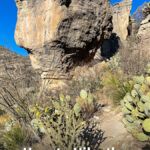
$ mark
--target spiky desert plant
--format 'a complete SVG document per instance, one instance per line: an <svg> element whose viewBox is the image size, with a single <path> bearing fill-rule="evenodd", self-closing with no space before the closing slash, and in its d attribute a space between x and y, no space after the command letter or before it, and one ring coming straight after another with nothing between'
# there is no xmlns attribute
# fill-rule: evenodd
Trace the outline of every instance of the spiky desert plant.
<svg viewBox="0 0 150 150"><path fill-rule="evenodd" d="M23 149L23 147L29 146L31 138L31 136L30 132L26 129L25 129L18 125L17 125L13 127L8 131L4 131L1 137L1 141L3 144L4 150L16 150Z"/></svg>
<svg viewBox="0 0 150 150"><path fill-rule="evenodd" d="M99 147L100 145L99 141L103 141L103 132L97 128L90 127L81 115L81 109L82 109L79 104L72 105L70 102L70 96L65 96L61 94L58 100L53 100L51 105L46 107L42 107L38 105L37 105L30 110L34 113L34 118L31 123L34 129L35 129L37 133L38 131L42 138L46 136L47 140L47 142L46 146L49 145L49 149L55 149L60 148L66 150L70 150L74 148L78 148L87 146L92 148L96 146L98 143ZM93 139L91 140L97 141L97 144L92 145L92 143L90 143L90 138L92 135ZM83 96L85 96L83 92ZM88 133L88 138L87 136Z"/></svg>
<svg viewBox="0 0 150 150"><path fill-rule="evenodd" d="M80 135L85 125L85 123L81 117L79 115L80 111L79 108L76 107L72 108L69 103L70 99L70 97L69 96L65 97L66 96L62 95L61 94L60 99L54 101L53 99L52 103L51 106L50 106L43 108L38 105L35 106L32 110L35 115L35 119L32 120L32 126L43 135L47 135L49 138L49 144L51 149L53 149L60 148L68 150L73 148L74 147L80 146L80 141L78 141Z"/></svg>
<svg viewBox="0 0 150 150"><path fill-rule="evenodd" d="M110 71L107 71L104 75L102 81L104 87L105 93L113 102L115 105L119 105L120 103L120 102L126 94L126 93L131 91L133 84L132 86L132 81L125 81L127 80L125 76L122 71L123 70L119 70L114 72Z"/></svg>

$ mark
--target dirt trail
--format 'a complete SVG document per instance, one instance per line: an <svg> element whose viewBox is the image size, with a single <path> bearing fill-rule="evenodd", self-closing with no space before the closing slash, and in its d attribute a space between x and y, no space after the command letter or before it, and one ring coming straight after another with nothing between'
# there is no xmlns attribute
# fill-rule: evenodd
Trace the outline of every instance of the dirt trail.
<svg viewBox="0 0 150 150"><path fill-rule="evenodd" d="M100 125L101 129L105 132L104 135L106 138L106 139L102 144L101 146L103 150L108 150L109 147L109 150L113 150L112 148L114 147L114 150L146 150L150 150L150 148L148 149L142 149L143 146L144 148L144 143L140 142L139 142L133 138L131 134L127 132L126 127L125 129L124 125L121 120L122 120L122 114L119 108L115 109L111 107L104 107L101 115L100 116L99 121L100 119Z"/></svg>

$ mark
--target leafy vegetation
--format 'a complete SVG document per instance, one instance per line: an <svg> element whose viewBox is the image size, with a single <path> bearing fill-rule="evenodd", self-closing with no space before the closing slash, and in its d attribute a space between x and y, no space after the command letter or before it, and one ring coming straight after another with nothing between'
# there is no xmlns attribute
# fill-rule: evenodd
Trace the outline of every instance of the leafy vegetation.
<svg viewBox="0 0 150 150"><path fill-rule="evenodd" d="M51 101L51 104L45 107L37 104L29 106L30 114L32 114L33 118L30 123L25 125L32 135L26 130L25 131L24 125L21 127L21 122L19 122L20 125L18 126L18 121L13 123L10 127L8 124L8 128L2 135L2 144L5 150L10 149L16 150L20 149L24 146L27 146L34 143L32 140L35 134L37 138L38 136L38 141L32 146L38 149L38 146L36 147L37 144L46 142L45 148L53 149L60 148L64 149L69 150L75 147L88 146L94 149L100 147L100 145L103 140L103 133L101 130L91 123L88 122L83 116L84 111L82 109L83 105L72 104L70 95L65 96L62 94L60 94L59 98ZM95 109L91 106L93 103L93 98L92 94L88 94L86 91L82 90L80 94L83 101L85 100L85 103L89 105L84 108L88 108L89 114L92 110L89 108ZM91 140L98 141L94 144Z"/></svg>
<svg viewBox="0 0 150 150"><path fill-rule="evenodd" d="M123 99L121 103L122 103L122 110L124 114L124 119L123 121L127 128L138 140L143 141L150 141L150 101L150 77L149 75L145 76L141 75L143 76L138 76L133 78L134 85L132 91L127 93L125 97Z"/></svg>
<svg viewBox="0 0 150 150"><path fill-rule="evenodd" d="M72 106L70 102L71 102L71 100L69 96L65 96L61 94L59 100L52 101L52 104L48 107L43 108L38 105L37 105L30 110L34 113L35 119L32 120L31 123L34 129L42 136L46 135L49 142L49 148L52 149L60 148L64 149L69 150L75 147L77 147L84 146L86 143L85 139L83 135L87 127L87 123L81 116L81 108L78 104L78 107L76 102L76 104ZM82 91L81 94L85 99L87 93L86 93ZM86 145L89 146L95 146L93 145ZM102 135L100 138L103 139ZM92 102L92 99L88 99L91 100ZM90 142L91 141L87 142L90 143ZM91 133L92 134L95 132ZM86 139L87 141L87 136Z"/></svg>
<svg viewBox="0 0 150 150"><path fill-rule="evenodd" d="M49 136L50 148L53 149L59 148L61 147L63 149L71 149L76 146L76 143L79 147L79 141L77 141L85 125L85 122L79 117L75 116L75 112L77 115L78 111L76 109L72 109L69 104L70 98L68 97L64 97L62 94L59 100L52 101L52 105L49 107L43 108L38 105L35 106L32 110L36 118L31 121L31 123L34 129L35 128L37 132L41 132L38 134L47 134L48 138Z"/></svg>
<svg viewBox="0 0 150 150"><path fill-rule="evenodd" d="M93 114L93 113L97 111L99 106L98 105L96 102L95 98L94 98L93 94L90 94L92 93L85 91L87 90L81 90L80 94L81 95L77 97L76 100L75 108L78 108L79 111L80 109L82 113L84 118L90 118Z"/></svg>
<svg viewBox="0 0 150 150"><path fill-rule="evenodd" d="M120 102L126 94L126 93L131 91L132 87L133 86L131 81L129 82L127 82L127 77L120 68L120 62L119 55L112 57L111 59L108 63L109 70L106 71L103 76L102 79L103 88L105 92L105 96L106 95L112 99L113 103L116 105L120 105Z"/></svg>
<svg viewBox="0 0 150 150"><path fill-rule="evenodd" d="M16 150L23 149L25 147L30 145L30 141L31 137L30 132L18 125L17 125L13 127L12 127L10 131L6 131L4 132L2 137L1 138L1 143L2 141L1 146L2 144L3 142L3 149L6 150Z"/></svg>

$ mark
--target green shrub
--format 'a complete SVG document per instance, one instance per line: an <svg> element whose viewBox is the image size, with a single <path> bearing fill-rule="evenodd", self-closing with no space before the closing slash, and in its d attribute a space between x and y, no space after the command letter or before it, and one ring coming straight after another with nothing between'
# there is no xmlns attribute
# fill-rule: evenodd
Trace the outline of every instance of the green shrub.
<svg viewBox="0 0 150 150"><path fill-rule="evenodd" d="M95 112L98 110L98 103L97 105L96 100L94 96L90 92L86 92L88 91L82 89L80 92L80 97L79 95L76 99L76 102L75 107L78 107L81 111L84 119L85 118L90 118L93 114Z"/></svg>
<svg viewBox="0 0 150 150"><path fill-rule="evenodd" d="M87 140L93 135L93 139L96 140L97 139L97 144L98 143L100 144L98 141L102 141L103 137L102 131L96 129L92 130L89 130L90 134L88 138L84 133L87 134L87 131L85 131L89 126L86 121L82 118L81 113L81 108L79 105L75 104L76 105L71 105L70 100L71 100L69 96L60 95L60 98L57 100L53 100L51 105L44 108L43 108L38 105L37 105L30 110L34 113L34 118L31 123L36 132L39 132L39 136L40 134L42 139L45 135L47 138L47 145L49 145L49 149L53 149L60 148L66 150L70 150L76 147L77 148L86 146L93 147L95 146L93 144L89 145L90 141ZM97 136L97 134L100 134L101 136ZM100 132L95 132L95 131L99 131ZM86 96L83 94L82 92L83 96Z"/></svg>
<svg viewBox="0 0 150 150"><path fill-rule="evenodd" d="M131 132L138 140L143 141L150 141L150 76L145 76L141 75L143 76L138 76L133 78L134 85L132 91L126 94L121 103L122 107L122 112L123 110L124 117L123 121L129 132Z"/></svg>
<svg viewBox="0 0 150 150"><path fill-rule="evenodd" d="M32 110L34 114L35 118L35 119L32 120L32 126L43 135L47 134L48 138L49 136L49 140L50 148L53 149L60 148L68 150L74 148L72 147L76 147L79 143L78 138L79 140L79 135L80 135L85 125L85 121L80 117L79 118L80 112L77 107L73 109L70 105L70 96L64 97L64 95L61 95L59 100L52 101L52 102L51 106L50 106L43 108L38 105L35 106Z"/></svg>
<svg viewBox="0 0 150 150"><path fill-rule="evenodd" d="M26 147L29 146L30 135L28 131L19 126L17 126L13 127L10 131L6 131L2 134L1 139L1 140L3 144L3 148L6 150L19 150L24 148L22 147Z"/></svg>
<svg viewBox="0 0 150 150"><path fill-rule="evenodd" d="M114 56L110 58L111 59L107 62L108 64L108 66L111 71L118 71L120 68L120 57L119 53Z"/></svg>
<svg viewBox="0 0 150 150"><path fill-rule="evenodd" d="M118 71L114 71L116 72L109 71L105 73L102 80L104 89L105 89L105 94L109 96L113 101L113 102L115 105L119 105L120 103L120 102L126 94L126 93L131 91L133 84L132 86L132 81L127 82L125 77L124 76L123 72L120 70Z"/></svg>

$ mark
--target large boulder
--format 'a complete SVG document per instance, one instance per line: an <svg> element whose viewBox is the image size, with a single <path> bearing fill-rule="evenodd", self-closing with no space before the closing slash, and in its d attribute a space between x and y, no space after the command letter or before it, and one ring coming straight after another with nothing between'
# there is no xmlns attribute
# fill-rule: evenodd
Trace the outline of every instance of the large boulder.
<svg viewBox="0 0 150 150"><path fill-rule="evenodd" d="M40 70L43 78L66 78L66 72L71 68L82 61L86 62L90 60L94 57L95 53L105 38L109 38L112 29L111 16L108 0L50 0L15 0L18 8L18 19L16 28L15 37L17 44L25 48L29 52L32 64L34 68Z"/></svg>

